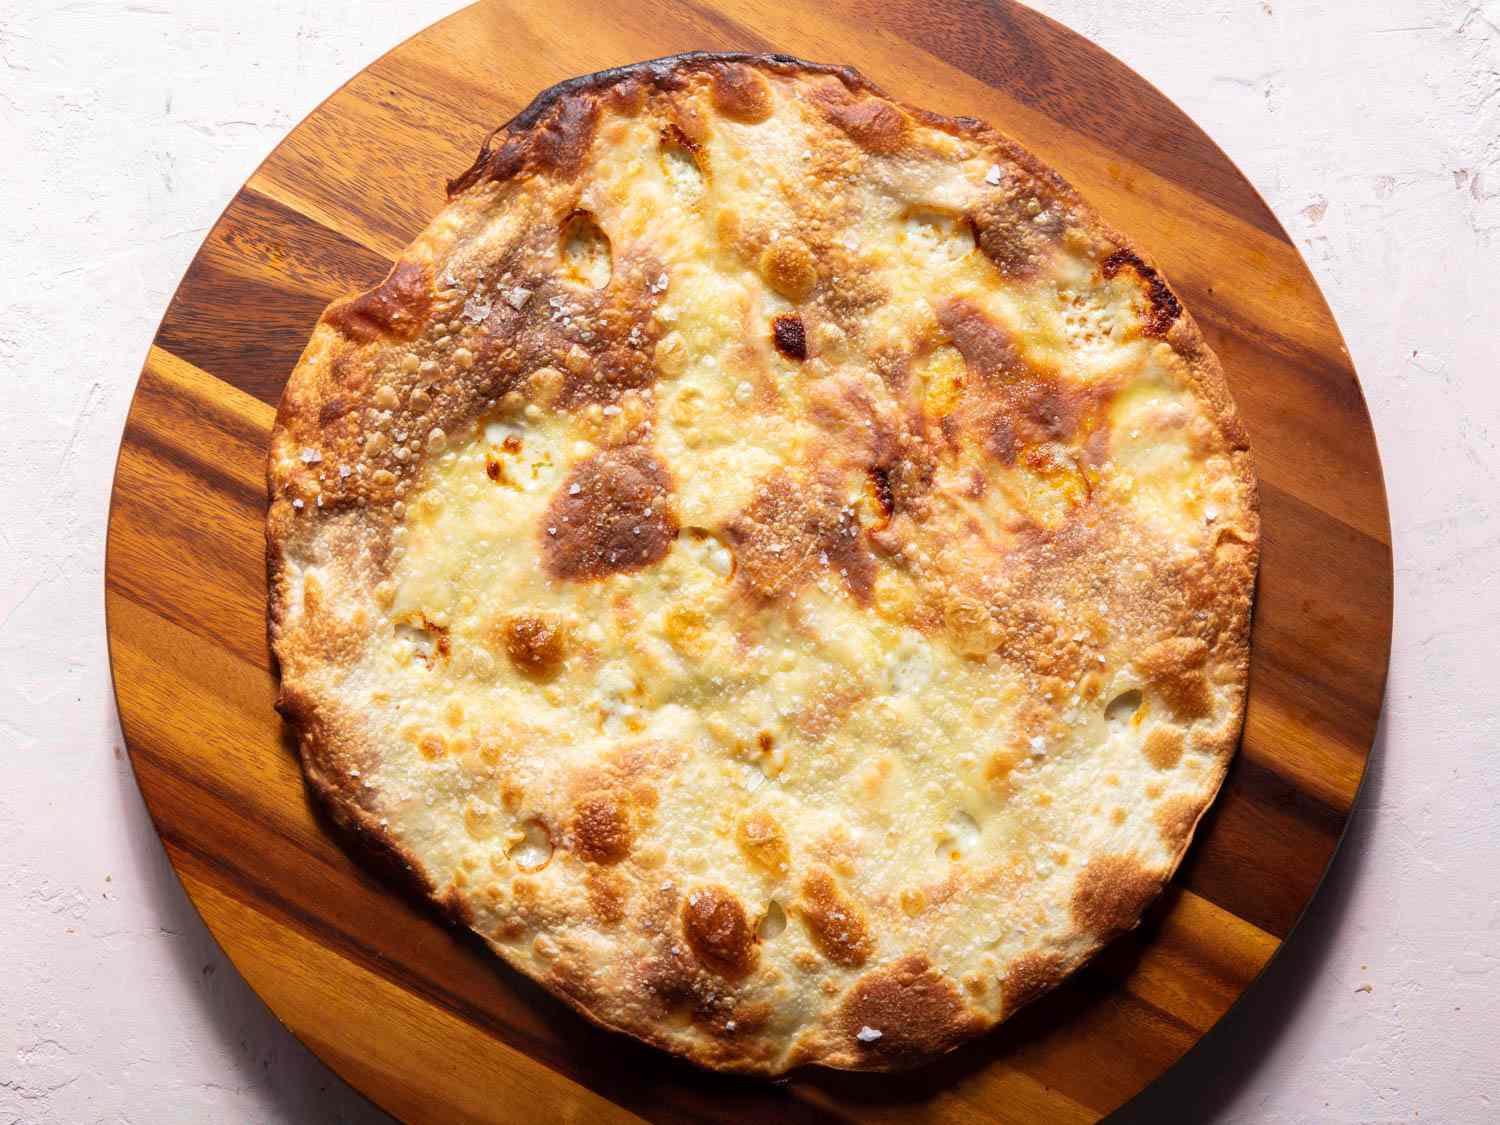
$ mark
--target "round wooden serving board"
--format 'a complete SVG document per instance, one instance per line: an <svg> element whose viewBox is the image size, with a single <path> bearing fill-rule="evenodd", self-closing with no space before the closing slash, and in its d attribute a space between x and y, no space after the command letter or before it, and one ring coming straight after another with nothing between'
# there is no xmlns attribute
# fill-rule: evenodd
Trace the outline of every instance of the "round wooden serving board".
<svg viewBox="0 0 1500 1125"><path fill-rule="evenodd" d="M580 0L556 6L513 1L475 5L428 29L358 74L289 135L232 201L189 268L150 350L124 433L113 494L106 574L109 640L120 714L137 777L169 856L199 912L243 975L285 1023L345 1078L391 1112L420 1121L785 1119L1090 1122L1120 1106L1182 1056L1226 1011L1281 944L1316 889L1354 802L1380 710L1390 637L1392 572L1386 504L1375 441L1351 361L1313 279L1277 220L1227 157L1158 91L1090 43L1015 3L950 0L851 4L826 0ZM984 117L1050 163L1159 262L1222 360L1251 437L1263 503L1264 537L1244 744L1185 864L1143 924L1070 982L998 1030L924 1069L895 1077L804 1071L779 1084L708 1074L591 1025L351 860L332 839L303 785L295 753L272 706L276 688L265 634L265 451L277 399L321 309L334 297L373 284L444 200L444 179L468 167L486 133L555 81L614 65L698 48L776 51L855 66L901 99L939 112Z"/></svg>

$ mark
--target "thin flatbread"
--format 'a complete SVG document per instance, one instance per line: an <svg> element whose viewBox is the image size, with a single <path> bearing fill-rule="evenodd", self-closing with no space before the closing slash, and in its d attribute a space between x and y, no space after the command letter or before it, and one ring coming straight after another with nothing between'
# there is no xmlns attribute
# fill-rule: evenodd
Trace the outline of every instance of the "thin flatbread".
<svg viewBox="0 0 1500 1125"><path fill-rule="evenodd" d="M1234 753L1242 720L1259 527L1251 458L1219 365L1164 277L1054 174L982 122L941 117L895 102L853 71L776 56L693 54L600 73L553 87L495 135L381 284L326 309L285 391L272 441L268 527L271 635L308 782L359 846L395 861L449 916L590 1018L714 1068L775 1075L802 1063L874 1070L916 1064L982 1032L1048 990L1139 918L1177 866Z"/></svg>

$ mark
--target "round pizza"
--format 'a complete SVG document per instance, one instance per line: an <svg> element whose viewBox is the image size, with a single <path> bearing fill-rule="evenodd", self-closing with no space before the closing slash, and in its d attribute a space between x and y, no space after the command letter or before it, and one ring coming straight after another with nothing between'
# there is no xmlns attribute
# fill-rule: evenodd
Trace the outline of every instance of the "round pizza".
<svg viewBox="0 0 1500 1125"><path fill-rule="evenodd" d="M1138 919L1174 871L1223 777L1242 726L1259 524L1249 449L1218 363L1164 277L1050 170L982 122L938 116L894 101L854 71L779 56L690 54L604 72L557 85L491 136L442 209L376 287L327 308L285 390L272 440L268 526L271 635L307 781L356 845L391 860L451 918L590 1018L711 1067L774 1075L804 1063L877 1070L921 1062L994 1025L1055 985Z"/></svg>

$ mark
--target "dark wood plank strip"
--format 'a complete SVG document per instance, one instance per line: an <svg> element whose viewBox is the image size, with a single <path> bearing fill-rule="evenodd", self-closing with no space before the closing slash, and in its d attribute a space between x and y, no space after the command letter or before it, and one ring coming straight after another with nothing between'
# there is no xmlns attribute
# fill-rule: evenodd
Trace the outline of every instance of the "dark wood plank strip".
<svg viewBox="0 0 1500 1125"><path fill-rule="evenodd" d="M430 1004L270 916L224 892L213 869L201 866L196 856L169 843L165 848L194 904L217 923L216 933L231 947L235 966L302 1039L351 1083L370 1093L381 1106L412 1122L501 1122L527 1125L537 1119L537 1107L546 1106L562 1120L639 1123L642 1118L576 1084L541 1062L509 1047L439 1007ZM380 1023L360 1035L337 1034L335 1029L362 1027L371 1012L380 1012Z"/></svg>
<svg viewBox="0 0 1500 1125"><path fill-rule="evenodd" d="M1281 939L1288 935L1317 885L1342 833L1345 815L1241 755L1233 763L1220 794L1201 823L1195 841L1178 872L1176 882L1218 906Z"/></svg>
<svg viewBox="0 0 1500 1125"><path fill-rule="evenodd" d="M239 193L216 224L188 270L166 314L156 344L274 407L323 307L336 297L375 284L388 271L390 262L373 251L248 188Z"/></svg>
<svg viewBox="0 0 1500 1125"><path fill-rule="evenodd" d="M273 413L270 408L158 348L148 357L128 419L117 468L111 515L106 574L108 586L248 662L263 667L269 663L265 623L265 449Z"/></svg>
<svg viewBox="0 0 1500 1125"><path fill-rule="evenodd" d="M393 258L446 203L446 180L469 167L499 113L514 113L489 95L476 91L477 106L462 114L446 107L443 101L401 87L372 68L357 75L330 99L324 111L307 118L269 157L247 185L386 258Z"/></svg>

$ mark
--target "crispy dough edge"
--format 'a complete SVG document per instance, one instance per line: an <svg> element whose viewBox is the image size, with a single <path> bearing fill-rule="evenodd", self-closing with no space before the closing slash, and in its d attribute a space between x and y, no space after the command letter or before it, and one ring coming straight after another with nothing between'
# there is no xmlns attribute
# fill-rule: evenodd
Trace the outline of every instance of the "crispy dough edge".
<svg viewBox="0 0 1500 1125"><path fill-rule="evenodd" d="M1076 208L1079 218L1094 232L1130 252L1170 289L1169 281L1133 243L1101 220L1096 211L1062 177L1013 140L976 118L943 116L899 101L851 67L813 63L783 54L689 52L584 75L553 85L485 139L474 164L446 185L450 203L472 187L497 177L499 159L509 146L524 146L547 121L549 112L577 98L597 104L607 89L627 80L642 81L654 91L677 89L686 73L733 62L791 78L836 77L848 90L884 99L924 126L975 139L1039 178ZM1212 738L1227 749L1215 755L1216 768L1202 788L1196 812L1170 863L1150 876L1158 884L1125 932L1136 927L1179 867L1222 784L1243 729L1248 691L1250 640L1261 539L1259 495L1247 438L1220 364L1186 305L1178 299L1180 309L1164 340L1186 362L1190 385L1231 446L1231 462L1244 490L1238 530L1248 553L1237 575L1220 573L1221 579L1249 592L1243 619L1221 641L1216 663L1237 665L1234 707ZM360 723L335 700L324 698L282 675L277 707L295 733L305 778L353 849L437 907L446 921L469 928L473 918L457 896L442 898L422 864L360 804L349 764L360 745ZM724 1056L724 1043L714 1040L715 1051L662 1035L624 1011L622 1021L538 980L548 991L597 1026L624 1033L710 1069L771 1077L808 1064L843 1070L894 1071L925 1064L998 1025L1069 977L1120 935L1112 934L1060 965L1053 981L996 1017L970 1004L955 1018L962 1026L941 1048L911 1057L886 1059L858 1053L852 1046L835 1040L828 1025L817 1025L795 1041L780 1063ZM274 660L281 673L283 625L287 611L285 522L267 516L268 633ZM309 362L311 339L287 384L322 383L320 366ZM293 428L285 390L273 426L272 443ZM537 980L502 947L479 936L511 967ZM278 478L274 458L268 458L268 487L273 498Z"/></svg>

